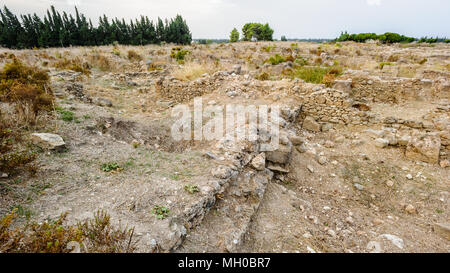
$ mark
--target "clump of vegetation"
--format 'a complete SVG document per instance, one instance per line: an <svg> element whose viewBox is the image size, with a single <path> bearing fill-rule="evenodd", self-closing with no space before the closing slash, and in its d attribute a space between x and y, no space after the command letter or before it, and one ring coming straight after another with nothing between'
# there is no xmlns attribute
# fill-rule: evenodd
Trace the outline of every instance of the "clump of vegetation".
<svg viewBox="0 0 450 273"><path fill-rule="evenodd" d="M270 63L272 65L277 65L281 63L286 62L286 58L278 54L275 54L265 61L265 63Z"/></svg>
<svg viewBox="0 0 450 273"><path fill-rule="evenodd" d="M35 124L38 116L42 112L49 111L52 107L54 100L53 95L49 87L49 78L47 72L23 64L14 57L13 62L6 64L0 73L0 101L9 102L14 106L14 112L7 115L0 112L0 171L10 174L14 174L17 170L21 169L33 161L38 156L27 145L23 145L22 133L22 129Z"/></svg>
<svg viewBox="0 0 450 273"><path fill-rule="evenodd" d="M105 163L101 165L101 170L105 172L118 172L122 170L121 166L118 163L114 162L108 162L110 163Z"/></svg>
<svg viewBox="0 0 450 273"><path fill-rule="evenodd" d="M97 53L92 55L88 56L89 62L93 67L96 67L102 71L111 71L112 67L112 65L109 58L100 54Z"/></svg>
<svg viewBox="0 0 450 273"><path fill-rule="evenodd" d="M170 212L170 211L167 207L161 206L156 205L153 209L153 213L155 214L156 218L162 220L168 217Z"/></svg>
<svg viewBox="0 0 450 273"><path fill-rule="evenodd" d="M81 73L87 76L90 76L91 72L90 70L91 68L89 64L85 62L78 58L70 59L65 58L56 62L53 66L60 69L70 70Z"/></svg>
<svg viewBox="0 0 450 273"><path fill-rule="evenodd" d="M69 122L76 121L76 119L75 114L71 111L65 110L62 108L58 106L54 108L58 113L63 121Z"/></svg>
<svg viewBox="0 0 450 273"><path fill-rule="evenodd" d="M383 66L389 65L389 66L393 64L389 62L382 62L379 64L379 69L381 70L385 67Z"/></svg>
<svg viewBox="0 0 450 273"><path fill-rule="evenodd" d="M103 211L96 212L93 219L80 222L73 226L65 225L67 214L63 214L56 221L47 221L41 224L35 223L29 223L20 229L12 229L11 225L17 217L16 209L14 211L0 220L0 253L63 253L83 251L94 253L121 253L134 252L136 248L136 242L133 238L134 234L134 228L116 228L111 225L110 216Z"/></svg>
<svg viewBox="0 0 450 273"><path fill-rule="evenodd" d="M399 56L397 55L390 55L388 58L388 62L397 62L399 60Z"/></svg>
<svg viewBox="0 0 450 273"><path fill-rule="evenodd" d="M121 52L117 46L114 46L111 52L112 54L120 57L121 56Z"/></svg>
<svg viewBox="0 0 450 273"><path fill-rule="evenodd" d="M131 61L140 61L142 60L142 56L137 53L137 52L133 50L129 50L128 53L128 59Z"/></svg>
<svg viewBox="0 0 450 273"><path fill-rule="evenodd" d="M277 46L275 45L266 45L268 46L263 47L265 46L261 47L261 51L266 52L268 53L273 51L275 50Z"/></svg>
<svg viewBox="0 0 450 273"><path fill-rule="evenodd" d="M188 184L190 185L185 185L184 189L186 189L184 190L191 194L194 194L201 191L199 190L198 186L192 185Z"/></svg>
<svg viewBox="0 0 450 273"><path fill-rule="evenodd" d="M178 63L183 64L187 55L191 53L189 50L186 50L181 47L174 47L176 48L172 48L170 56L178 62Z"/></svg>
<svg viewBox="0 0 450 273"><path fill-rule="evenodd" d="M342 68L339 66L326 67L314 66L306 67L308 66L298 66L294 69L290 71L292 72L284 74L292 78L298 78L302 79L306 82L318 84L326 84L327 86L331 86L336 78L337 77L342 74Z"/></svg>
<svg viewBox="0 0 450 273"><path fill-rule="evenodd" d="M256 76L256 79L263 81L269 80L270 79L270 75L266 72L264 72L260 73L260 74Z"/></svg>
<svg viewBox="0 0 450 273"><path fill-rule="evenodd" d="M425 64L428 60L429 59L425 58L421 60L417 63L419 63L421 65Z"/></svg>
<svg viewBox="0 0 450 273"><path fill-rule="evenodd" d="M6 64L0 74L0 101L20 102L32 104L31 105L34 111L38 111L44 109L49 109L49 107L53 101L53 96L49 87L49 77L47 73L34 67L30 67L23 64L18 60L14 58L13 62Z"/></svg>
<svg viewBox="0 0 450 273"><path fill-rule="evenodd" d="M182 66L183 67L178 68L173 71L172 75L179 80L186 81L191 81L201 77L202 75L206 73L210 73L210 74L215 72L218 70L217 66L209 64L203 63L202 64L198 63L189 62Z"/></svg>

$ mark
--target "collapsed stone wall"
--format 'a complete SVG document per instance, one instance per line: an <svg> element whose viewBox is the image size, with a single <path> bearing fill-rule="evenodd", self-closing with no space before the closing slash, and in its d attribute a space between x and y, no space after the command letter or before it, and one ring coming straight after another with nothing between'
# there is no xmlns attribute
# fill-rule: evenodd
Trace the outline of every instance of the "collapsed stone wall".
<svg viewBox="0 0 450 273"><path fill-rule="evenodd" d="M161 77L155 82L155 86L156 92L160 97L164 98L173 102L180 103L191 100L196 97L205 95L212 92L220 86L220 83L215 81L211 81L209 77L198 79L200 80L186 82L180 81L172 77Z"/></svg>
<svg viewBox="0 0 450 273"><path fill-rule="evenodd" d="M354 77L349 77L352 81L351 97L356 99L365 100L373 102L396 103L408 100L423 100L431 98L450 98L450 84L446 79L437 80L423 79L405 78L383 79L379 77L365 77L358 76Z"/></svg>
<svg viewBox="0 0 450 273"><path fill-rule="evenodd" d="M350 98L348 93L334 89L329 88L317 91L316 91L305 96L304 100L303 109L304 115L313 117L320 122L327 122L345 124L367 124L374 118L370 113L366 112L369 108L363 104L356 102Z"/></svg>

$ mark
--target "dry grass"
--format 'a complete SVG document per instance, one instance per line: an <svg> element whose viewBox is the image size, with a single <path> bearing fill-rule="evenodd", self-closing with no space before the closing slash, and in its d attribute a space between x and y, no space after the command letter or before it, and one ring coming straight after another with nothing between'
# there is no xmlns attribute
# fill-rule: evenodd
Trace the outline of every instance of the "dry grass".
<svg viewBox="0 0 450 273"><path fill-rule="evenodd" d="M173 71L172 76L179 80L186 81L191 81L201 77L202 75L206 73L211 74L219 70L219 69L220 68L213 64L202 63L202 64L198 63L190 62L182 66L183 67L178 68Z"/></svg>
<svg viewBox="0 0 450 273"><path fill-rule="evenodd" d="M141 61L143 59L141 55L139 55L136 51L132 50L129 50L128 53L128 59L131 61Z"/></svg>
<svg viewBox="0 0 450 273"><path fill-rule="evenodd" d="M136 248L136 243L133 239L134 233L134 228L119 228L112 226L109 215L103 211L98 211L92 219L79 222L74 226L65 225L67 214L63 214L56 221L47 221L43 223L29 223L21 228L11 229L11 225L17 217L16 211L12 212L0 220L0 253L63 253L74 252L107 253L125 253L134 252ZM78 245L79 249L76 249Z"/></svg>

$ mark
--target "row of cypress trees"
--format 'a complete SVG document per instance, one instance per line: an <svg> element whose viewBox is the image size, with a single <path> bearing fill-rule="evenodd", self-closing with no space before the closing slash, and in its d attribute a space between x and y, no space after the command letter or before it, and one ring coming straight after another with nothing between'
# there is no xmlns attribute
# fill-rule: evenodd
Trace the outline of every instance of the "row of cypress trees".
<svg viewBox="0 0 450 273"><path fill-rule="evenodd" d="M20 15L19 17L14 14L5 6L0 12L0 46L11 48L32 48L37 47L41 48L54 47L81 46L89 46L108 45L117 42L120 44L133 45L158 44L162 42L182 44L190 44L192 40L192 36L185 20L179 15L172 19L163 21L160 17L155 24L146 16L142 16L138 19L132 20L128 23L123 19L121 20L116 18L111 20L105 15L99 18L98 26L94 26L91 20L87 18L75 8L75 17L65 12L61 14L52 5L43 19L35 14Z"/></svg>

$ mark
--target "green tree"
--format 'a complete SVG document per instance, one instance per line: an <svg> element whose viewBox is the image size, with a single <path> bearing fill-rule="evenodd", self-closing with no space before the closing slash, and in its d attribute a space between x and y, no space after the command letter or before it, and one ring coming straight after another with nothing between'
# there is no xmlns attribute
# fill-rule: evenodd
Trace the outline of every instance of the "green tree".
<svg viewBox="0 0 450 273"><path fill-rule="evenodd" d="M269 24L267 23L263 25L259 23L248 23L246 24L245 24L242 30L243 36L243 40L246 41L252 41L250 40L255 39L258 41L272 41L273 39L273 34L274 30L270 28Z"/></svg>
<svg viewBox="0 0 450 273"><path fill-rule="evenodd" d="M230 42L233 43L238 41L239 39L240 34L239 33L237 29L235 28L231 31L230 38Z"/></svg>

